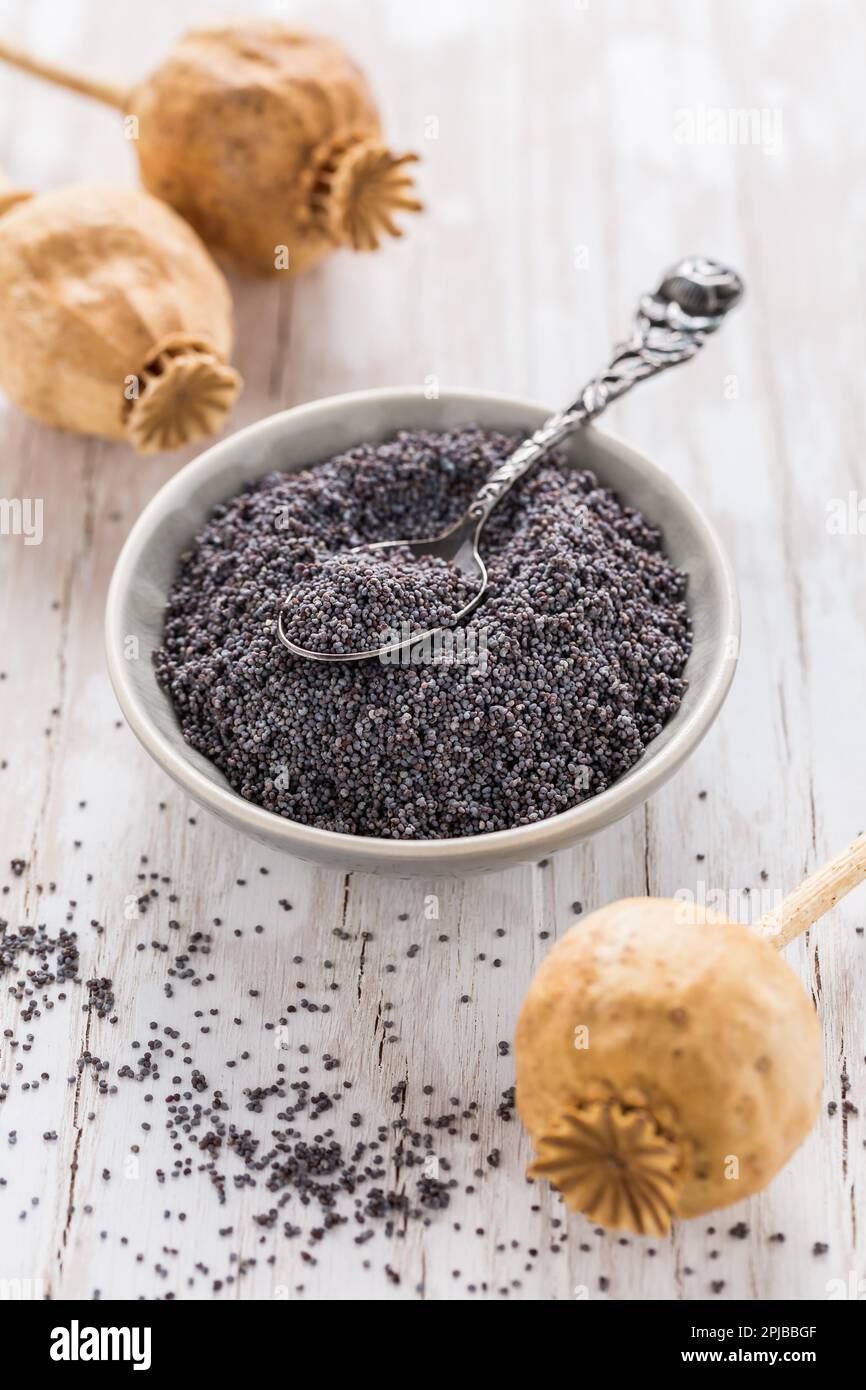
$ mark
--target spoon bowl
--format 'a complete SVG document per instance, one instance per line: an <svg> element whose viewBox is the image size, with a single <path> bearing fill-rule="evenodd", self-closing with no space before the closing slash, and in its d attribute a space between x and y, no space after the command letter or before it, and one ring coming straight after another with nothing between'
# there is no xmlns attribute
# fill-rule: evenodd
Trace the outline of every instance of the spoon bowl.
<svg viewBox="0 0 866 1390"><path fill-rule="evenodd" d="M477 592L452 618L455 625L467 619L480 604L488 585L488 573L478 547L479 529L477 519L468 515L461 518L449 529L437 536L412 540L401 540L366 543L352 548L350 555L391 550L409 551L415 560L427 557L441 559L452 564L468 577L477 580ZM289 637L284 626L284 608L278 616L277 628L280 641L292 654L310 660L322 662L340 662L387 658L409 646L433 638L442 628L434 627L404 635L387 644L361 651L341 652L323 652L301 646Z"/></svg>

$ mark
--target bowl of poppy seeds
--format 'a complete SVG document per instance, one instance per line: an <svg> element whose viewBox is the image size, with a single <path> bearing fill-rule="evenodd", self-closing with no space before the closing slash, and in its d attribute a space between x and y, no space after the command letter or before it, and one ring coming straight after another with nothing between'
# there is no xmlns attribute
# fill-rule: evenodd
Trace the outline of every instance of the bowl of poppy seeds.
<svg viewBox="0 0 866 1390"><path fill-rule="evenodd" d="M491 588L465 622L448 630L449 605L460 607L463 588L437 568L406 577L405 557L360 562L352 549L368 542L435 535L458 518L490 471L549 414L542 406L496 394L454 391L429 401L421 388L397 388L333 397L271 416L217 444L174 476L146 507L123 547L110 586L105 622L109 671L123 713L148 752L194 799L242 833L303 859L339 867L408 876L476 872L535 860L598 832L639 806L679 767L710 727L731 685L738 651L739 609L732 569L711 526L686 493L658 467L607 432L585 428L517 484L490 517L481 541ZM276 623L299 586L306 597L298 632L325 644L335 629L350 646L405 619L413 632L431 616L446 625L441 638L379 661L321 663L294 656L279 640Z"/></svg>

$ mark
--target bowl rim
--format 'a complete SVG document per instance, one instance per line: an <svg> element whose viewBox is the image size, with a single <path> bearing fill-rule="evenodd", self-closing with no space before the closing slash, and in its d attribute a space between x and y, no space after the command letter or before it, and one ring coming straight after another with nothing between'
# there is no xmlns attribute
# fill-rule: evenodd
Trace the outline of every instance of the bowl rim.
<svg viewBox="0 0 866 1390"><path fill-rule="evenodd" d="M122 658L124 601L134 583L141 554L166 510L179 503L191 486L210 475L225 454L234 453L242 441L250 445L281 433L287 420L309 419L334 409L378 401L384 405L397 400L429 400L422 386L374 387L325 397L264 416L210 446L166 481L144 507L125 540L113 569L106 602L104 632L109 676L122 713L140 742L164 771L201 804L226 821L242 824L247 833L261 840L280 840L287 852L321 862L362 861L370 868L383 859L397 869L402 861L417 874L417 865L428 861L432 871L446 859L457 870L461 860L477 862L481 853L504 862L527 861L538 854L581 840L628 814L671 776L711 726L729 690L739 659L740 607L733 567L713 526L698 505L671 475L615 433L589 426L594 435L637 460L648 478L673 492L721 581L720 649L726 642L731 654L716 662L689 718L645 765L629 772L604 791L556 815L516 827L460 837L402 840L326 830L290 820L247 800L234 790L217 785L179 754L150 719L130 677L130 663ZM553 413L543 403L501 392L457 388L440 390L439 398L470 406L500 404L525 409L528 415Z"/></svg>

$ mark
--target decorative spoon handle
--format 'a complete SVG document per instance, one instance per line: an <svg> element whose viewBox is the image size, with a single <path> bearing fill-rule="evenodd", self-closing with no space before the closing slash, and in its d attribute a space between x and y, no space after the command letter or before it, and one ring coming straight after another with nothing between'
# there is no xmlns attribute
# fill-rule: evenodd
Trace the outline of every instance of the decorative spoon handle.
<svg viewBox="0 0 866 1390"><path fill-rule="evenodd" d="M619 398L635 384L695 356L708 338L723 322L729 310L739 301L745 289L741 277L733 270L706 257L693 257L681 262L666 273L654 294L641 297L631 337L616 347L608 365L588 382L571 406L554 414L516 449L483 483L466 513L480 528L501 498L536 462L573 432L602 413L610 402Z"/></svg>

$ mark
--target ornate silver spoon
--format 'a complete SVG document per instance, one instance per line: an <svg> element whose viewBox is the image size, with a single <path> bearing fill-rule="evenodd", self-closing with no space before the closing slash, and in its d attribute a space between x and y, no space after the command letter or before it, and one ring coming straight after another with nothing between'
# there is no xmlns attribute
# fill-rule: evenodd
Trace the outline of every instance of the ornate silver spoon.
<svg viewBox="0 0 866 1390"><path fill-rule="evenodd" d="M492 510L520 477L576 430L597 417L635 384L694 357L742 296L744 284L737 272L709 258L693 257L680 262L666 273L655 293L641 298L630 338L616 347L609 363L565 410L555 413L496 468L477 493L463 517L442 534L429 538L378 542L356 547L354 552L405 548L416 558L431 556L448 561L479 583L471 600L454 617L455 624L465 620L481 602L488 586L488 573L479 549L480 536ZM282 610L277 623L280 640L294 655L321 662L356 661L392 655L416 643L434 637L441 627L415 632L388 645L357 652L319 652L299 646L285 632Z"/></svg>

